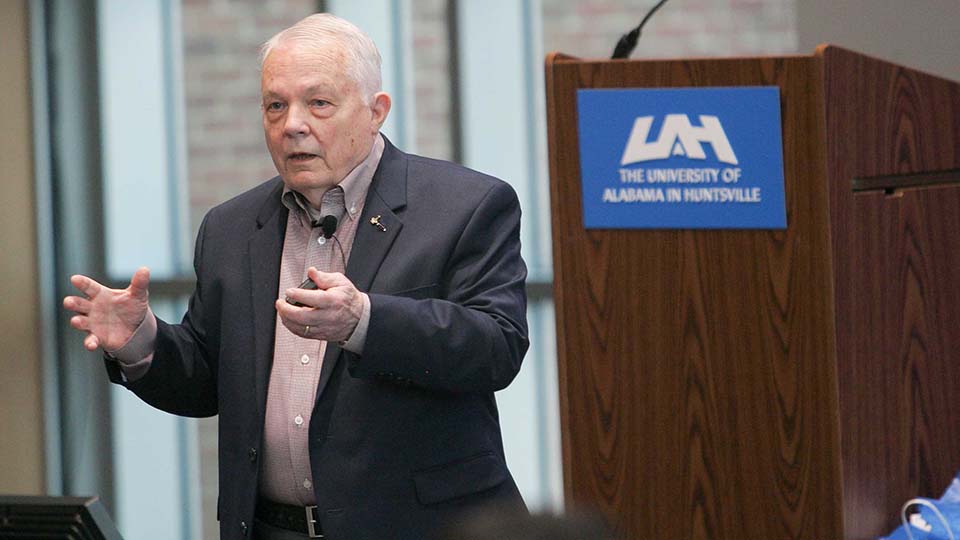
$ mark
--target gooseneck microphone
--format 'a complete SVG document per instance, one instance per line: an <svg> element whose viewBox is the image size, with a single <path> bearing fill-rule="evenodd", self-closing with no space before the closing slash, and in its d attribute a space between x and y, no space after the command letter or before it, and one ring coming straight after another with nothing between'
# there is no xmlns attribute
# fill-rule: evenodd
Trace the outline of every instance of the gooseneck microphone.
<svg viewBox="0 0 960 540"><path fill-rule="evenodd" d="M333 236L337 229L338 221L336 217L332 215L327 215L318 220L313 220L311 224L314 228L321 227L324 238L329 239Z"/></svg>
<svg viewBox="0 0 960 540"><path fill-rule="evenodd" d="M642 20L638 26L629 32L621 36L617 44L611 57L613 59L624 59L628 58L636 46L638 40L643 27L652 16L667 0L660 0L657 4L653 6Z"/></svg>

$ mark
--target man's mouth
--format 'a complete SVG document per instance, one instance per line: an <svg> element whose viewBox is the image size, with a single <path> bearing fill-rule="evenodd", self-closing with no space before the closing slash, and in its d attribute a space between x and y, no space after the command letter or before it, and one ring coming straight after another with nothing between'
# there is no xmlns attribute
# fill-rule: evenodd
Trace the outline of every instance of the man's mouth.
<svg viewBox="0 0 960 540"><path fill-rule="evenodd" d="M289 154L287 159L296 162L302 162L310 160L319 157L315 154L309 153L303 153L300 152L296 153Z"/></svg>

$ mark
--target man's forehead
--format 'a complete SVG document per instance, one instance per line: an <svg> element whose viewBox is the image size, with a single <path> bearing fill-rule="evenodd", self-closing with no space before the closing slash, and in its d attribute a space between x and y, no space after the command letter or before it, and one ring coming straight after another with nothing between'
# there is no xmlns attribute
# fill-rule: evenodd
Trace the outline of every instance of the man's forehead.
<svg viewBox="0 0 960 540"><path fill-rule="evenodd" d="M342 70L346 64L347 59L346 54L342 47L334 43L315 44L299 42L279 43L268 55L263 61L263 72L294 67L302 67L310 69Z"/></svg>
<svg viewBox="0 0 960 540"><path fill-rule="evenodd" d="M345 57L342 51L326 49L312 49L304 47L294 48L285 47L276 49L269 54L263 64L261 84L264 93L270 90L290 90L292 84L302 90L329 90L340 89L349 78L344 76L347 70Z"/></svg>
<svg viewBox="0 0 960 540"><path fill-rule="evenodd" d="M264 83L262 87L262 94L266 97L278 97L282 94L292 90L306 94L332 94L340 92L344 90L344 85L340 84L319 82L315 84L307 84L297 87L291 87L290 83L286 81L280 81L274 80L272 84L268 83Z"/></svg>

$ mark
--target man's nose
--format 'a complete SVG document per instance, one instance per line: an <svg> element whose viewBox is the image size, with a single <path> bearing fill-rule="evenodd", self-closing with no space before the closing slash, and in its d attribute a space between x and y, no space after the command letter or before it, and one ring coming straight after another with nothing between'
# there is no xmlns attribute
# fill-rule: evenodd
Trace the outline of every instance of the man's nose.
<svg viewBox="0 0 960 540"><path fill-rule="evenodd" d="M296 105L291 105L288 111L284 127L284 134L291 137L296 137L306 135L309 131L309 126L307 119L308 111L303 107Z"/></svg>

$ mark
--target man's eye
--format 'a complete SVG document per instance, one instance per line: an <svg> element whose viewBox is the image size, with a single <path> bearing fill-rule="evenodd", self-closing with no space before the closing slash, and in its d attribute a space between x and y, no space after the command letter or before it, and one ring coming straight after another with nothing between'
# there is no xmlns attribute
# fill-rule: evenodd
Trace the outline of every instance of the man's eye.
<svg viewBox="0 0 960 540"><path fill-rule="evenodd" d="M315 99L310 101L310 105L313 107L323 108L331 104L328 101L319 99Z"/></svg>
<svg viewBox="0 0 960 540"><path fill-rule="evenodd" d="M269 102L266 106L266 110L269 111L279 111L283 109L283 104L280 102L275 102Z"/></svg>

